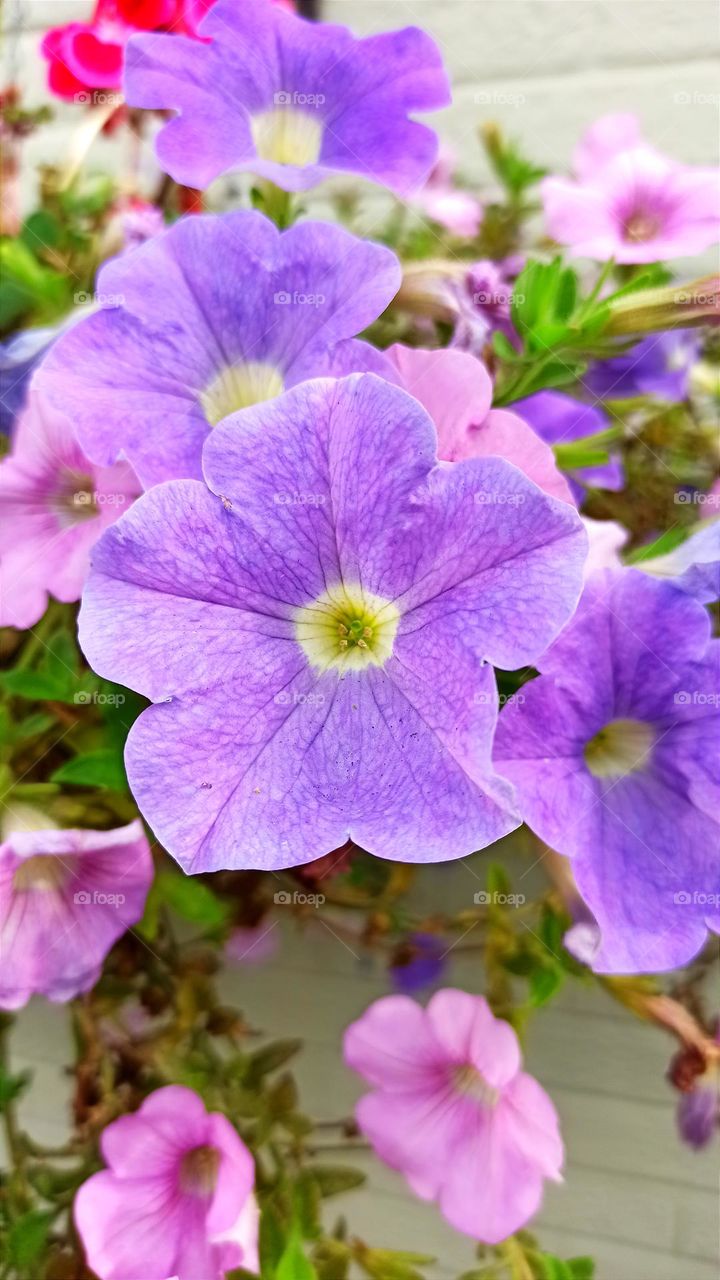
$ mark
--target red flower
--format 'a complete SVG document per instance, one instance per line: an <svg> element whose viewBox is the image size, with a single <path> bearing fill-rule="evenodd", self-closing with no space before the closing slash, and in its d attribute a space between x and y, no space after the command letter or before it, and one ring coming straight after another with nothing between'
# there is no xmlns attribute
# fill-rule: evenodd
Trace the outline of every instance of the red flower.
<svg viewBox="0 0 720 1280"><path fill-rule="evenodd" d="M50 30L43 39L41 50L49 62L48 77L49 88L55 96L72 101L91 102L94 90L118 91L121 85L124 59L124 47L131 35L140 30L163 30L195 35L198 24L214 0L98 0L89 23L71 23Z"/></svg>

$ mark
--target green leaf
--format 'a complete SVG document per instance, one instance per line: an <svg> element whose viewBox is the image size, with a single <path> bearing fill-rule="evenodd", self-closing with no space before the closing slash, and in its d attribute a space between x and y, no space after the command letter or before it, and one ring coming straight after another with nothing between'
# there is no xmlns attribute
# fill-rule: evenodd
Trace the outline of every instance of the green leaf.
<svg viewBox="0 0 720 1280"><path fill-rule="evenodd" d="M355 1189L366 1182L366 1175L358 1169L340 1166L327 1166L313 1165L308 1170L319 1189L321 1196L325 1198Z"/></svg>
<svg viewBox="0 0 720 1280"><path fill-rule="evenodd" d="M275 1274L275 1280L317 1280L317 1272L305 1253L298 1233L294 1231L277 1266Z"/></svg>
<svg viewBox="0 0 720 1280"><path fill-rule="evenodd" d="M562 985L564 976L561 967L535 969L530 978L530 1003L536 1007L543 1005L549 1001Z"/></svg>
<svg viewBox="0 0 720 1280"><path fill-rule="evenodd" d="M53 772L50 781L85 786L106 787L113 790L124 790L127 784L121 755L113 749L102 749L76 757L66 762Z"/></svg>
<svg viewBox="0 0 720 1280"><path fill-rule="evenodd" d="M595 1273L596 1265L594 1259L588 1256L579 1256L567 1260L567 1265L574 1280L593 1280Z"/></svg>
<svg viewBox="0 0 720 1280"><path fill-rule="evenodd" d="M19 669L0 673L0 684L9 694L30 700L53 701L63 701L66 689L66 682L59 683L56 675L39 670L35 671Z"/></svg>
<svg viewBox="0 0 720 1280"><path fill-rule="evenodd" d="M6 1107L21 1095L30 1085L32 1078L32 1073L26 1070L15 1074L8 1073L0 1065L0 1112L4 1111Z"/></svg>
<svg viewBox="0 0 720 1280"><path fill-rule="evenodd" d="M10 1264L23 1270L32 1266L40 1257L44 1249L53 1217L52 1213L33 1210L20 1217L11 1227L8 1239L8 1256Z"/></svg>
<svg viewBox="0 0 720 1280"><path fill-rule="evenodd" d="M187 876L163 870L156 878L155 886L158 899L183 919L208 931L214 931L222 928L228 923L231 907L217 896L207 884L195 877Z"/></svg>
<svg viewBox="0 0 720 1280"><path fill-rule="evenodd" d="M259 1238L259 1253L262 1276L274 1276L276 1267L284 1253L286 1240L285 1233L277 1216L270 1205L266 1205L263 1209L260 1217Z"/></svg>
<svg viewBox="0 0 720 1280"><path fill-rule="evenodd" d="M629 554L626 558L627 564L639 564L670 552L685 541L690 532L687 528L679 527L666 531L650 544L639 547Z"/></svg>
<svg viewBox="0 0 720 1280"><path fill-rule="evenodd" d="M266 1075L285 1065L302 1047L302 1039L286 1039L276 1041L256 1051L249 1057L246 1071L248 1081L258 1082Z"/></svg>

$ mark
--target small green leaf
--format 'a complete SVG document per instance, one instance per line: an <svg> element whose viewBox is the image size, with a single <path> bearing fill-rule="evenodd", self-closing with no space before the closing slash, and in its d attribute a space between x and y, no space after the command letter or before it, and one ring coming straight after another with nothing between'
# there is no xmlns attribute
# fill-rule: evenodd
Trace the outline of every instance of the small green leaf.
<svg viewBox="0 0 720 1280"><path fill-rule="evenodd" d="M543 1005L549 1001L562 985L564 975L562 969L557 967L542 969L535 969L530 978L530 1003L536 1007Z"/></svg>
<svg viewBox="0 0 720 1280"><path fill-rule="evenodd" d="M305 1254L298 1232L294 1231L276 1268L275 1280L317 1280L317 1272Z"/></svg>
<svg viewBox="0 0 720 1280"><path fill-rule="evenodd" d="M180 875L174 872L164 871L157 876L155 884L158 898L183 919L208 931L222 929L229 922L230 906L221 900L207 884L195 877Z"/></svg>
<svg viewBox="0 0 720 1280"><path fill-rule="evenodd" d="M51 1213L33 1210L20 1217L11 1227L8 1239L8 1256L10 1264L23 1270L34 1264L43 1252L53 1217Z"/></svg>
<svg viewBox="0 0 720 1280"><path fill-rule="evenodd" d="M298 1039L286 1039L276 1041L258 1050L249 1057L247 1068L247 1074L248 1080L258 1081L271 1072L277 1070L284 1065L302 1049L302 1041Z"/></svg>
<svg viewBox="0 0 720 1280"><path fill-rule="evenodd" d="M73 758L57 768L51 776L51 781L82 786L91 786L106 787L113 790L124 790L127 784L121 755L113 749L102 749Z"/></svg>
<svg viewBox="0 0 720 1280"><path fill-rule="evenodd" d="M366 1182L366 1175L358 1169L340 1166L323 1166L315 1165L310 1167L308 1171L318 1186L321 1196L325 1198L355 1189Z"/></svg>
<svg viewBox="0 0 720 1280"><path fill-rule="evenodd" d="M0 1066L0 1113L27 1089L32 1079L32 1073L26 1070L15 1074L11 1074L5 1071Z"/></svg>

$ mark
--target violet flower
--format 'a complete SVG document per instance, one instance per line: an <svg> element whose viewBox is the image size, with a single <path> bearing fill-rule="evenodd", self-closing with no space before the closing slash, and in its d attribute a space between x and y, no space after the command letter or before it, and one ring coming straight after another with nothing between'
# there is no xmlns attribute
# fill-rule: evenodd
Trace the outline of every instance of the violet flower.
<svg viewBox="0 0 720 1280"><path fill-rule="evenodd" d="M17 424L10 454L0 462L0 625L26 628L35 625L46 609L49 594L66 603L79 599L88 569L90 549L104 529L130 505L141 488L131 468L125 461L100 468L89 461L75 439L71 421L35 390Z"/></svg>
<svg viewBox="0 0 720 1280"><path fill-rule="evenodd" d="M406 197L425 182L437 158L437 138L433 131L409 117L450 105L450 90L439 50L429 35L414 27L357 40L345 26L311 23L260 0L217 0L198 28L203 42L176 35L147 34L132 38L126 49L125 95L130 106L176 111L180 113L162 129L155 143L160 164L178 183L201 188L231 169L247 170L288 191L304 190L337 172L361 175Z"/></svg>
<svg viewBox="0 0 720 1280"><path fill-rule="evenodd" d="M22 1007L33 994L40 994L62 1003L91 988L99 978L105 956L118 938L141 918L153 873L150 849L140 821L136 821L125 827L108 831L44 829L9 830L0 847L0 1008L11 1009Z"/></svg>
<svg viewBox="0 0 720 1280"><path fill-rule="evenodd" d="M424 1200L435 1200L452 1227L488 1244L496 1244L524 1226L540 1208L545 1178L560 1183L564 1151L554 1104L535 1079L521 1070L521 1054L516 1034L509 1024L494 1017L484 997L446 988L432 996L426 1010L406 996L398 995L378 999L344 1034L344 1060L373 1087L360 1101L355 1109L358 1125L381 1159L404 1175L414 1193Z"/></svg>
<svg viewBox="0 0 720 1280"><path fill-rule="evenodd" d="M38 383L53 402L71 416L87 455L106 466L122 454L130 460L145 487L173 477L201 477L201 446L215 424L234 411L280 394L284 389L310 377L341 374L378 366L382 357L367 344L350 340L385 309L400 285L400 266L391 250L359 240L340 228L319 222L303 222L282 233L258 212L234 212L223 216L189 216L132 252L107 263L98 275L98 293L111 301L57 342L38 374Z"/></svg>
<svg viewBox="0 0 720 1280"><path fill-rule="evenodd" d="M599 972L628 973L672 969L689 961L705 943L708 927L720 927L720 866L718 859L720 784L715 764L720 730L720 642L711 640L710 619L702 606L678 589L631 568L597 574L588 583L573 620L537 663L541 676L523 686L524 702L509 704L500 717L495 742L496 767L517 787L520 810L531 829L552 848L572 858L576 885L599 926L602 938L592 966Z"/></svg>
<svg viewBox="0 0 720 1280"><path fill-rule="evenodd" d="M583 385L598 399L620 399L639 396L653 396L669 402L683 401L688 395L691 371L699 356L702 342L693 330L680 329L649 335L623 355L593 364L583 376Z"/></svg>
<svg viewBox="0 0 720 1280"><path fill-rule="evenodd" d="M418 401L382 379L368 374L304 383L278 399L234 415L213 431L204 449L208 488L192 480L158 486L144 495L99 546L81 612L81 644L94 668L156 701L133 725L125 758L133 793L164 846L191 872L230 867L276 868L303 864L349 840L392 860L435 861L458 857L497 839L515 827L510 788L496 782L488 763L498 701L490 662L508 670L535 661L568 618L577 601L586 541L575 510L540 491L518 469L495 457L435 466L435 427Z"/></svg>
<svg viewBox="0 0 720 1280"><path fill-rule="evenodd" d="M116 1119L102 1132L101 1149L108 1168L91 1176L78 1190L73 1211L90 1269L102 1280L223 1280L227 1272L242 1266L245 1270L258 1271L257 1241L258 1213L253 1195L254 1167L250 1153L225 1115L207 1112L201 1098L192 1089L173 1085L154 1091L136 1112Z"/></svg>
<svg viewBox="0 0 720 1280"><path fill-rule="evenodd" d="M512 406L548 445L570 444L607 430L610 421L599 407L587 404L559 391L547 390L538 392L525 399L516 401ZM568 477L574 499L581 505L586 487L598 487L613 491L622 490L624 482L624 473L620 459L610 457L607 462L578 468Z"/></svg>

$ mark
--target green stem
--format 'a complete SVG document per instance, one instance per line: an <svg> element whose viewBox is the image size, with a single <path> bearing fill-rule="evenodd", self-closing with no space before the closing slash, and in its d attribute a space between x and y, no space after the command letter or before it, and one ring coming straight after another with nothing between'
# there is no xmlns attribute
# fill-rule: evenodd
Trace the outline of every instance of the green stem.
<svg viewBox="0 0 720 1280"><path fill-rule="evenodd" d="M4 1134L12 1168L13 1180L16 1188L18 1204L21 1211L32 1203L32 1199L26 1173L26 1156L22 1133L18 1123L14 1102L8 1098L2 1110ZM3 1013L0 1017L0 1071L5 1079L11 1075L10 1067L9 1034L15 1020Z"/></svg>
<svg viewBox="0 0 720 1280"><path fill-rule="evenodd" d="M271 182L263 179L259 181L257 188L259 202L263 212L282 230L290 226L294 220L295 215L292 194L284 191Z"/></svg>

